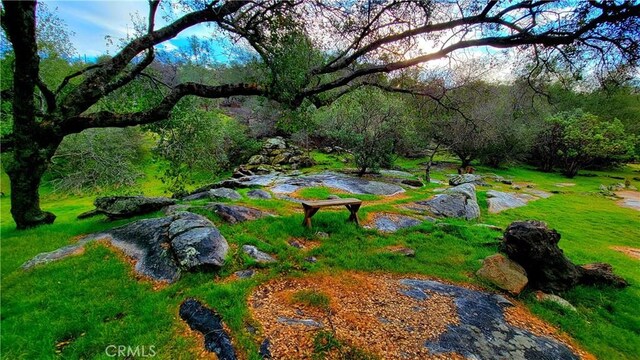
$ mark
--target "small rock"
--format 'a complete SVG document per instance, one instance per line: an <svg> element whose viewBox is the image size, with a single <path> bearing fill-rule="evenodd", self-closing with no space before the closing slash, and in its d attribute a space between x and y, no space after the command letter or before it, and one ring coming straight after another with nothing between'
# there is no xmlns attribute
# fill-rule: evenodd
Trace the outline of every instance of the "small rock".
<svg viewBox="0 0 640 360"><path fill-rule="evenodd" d="M311 263L315 263L317 262L317 258L313 256L312 256L305 258L305 261Z"/></svg>
<svg viewBox="0 0 640 360"><path fill-rule="evenodd" d="M340 197L336 195L330 195L326 198L329 200L340 199Z"/></svg>
<svg viewBox="0 0 640 360"><path fill-rule="evenodd" d="M508 291L514 294L518 294L524 289L528 282L526 271L520 265L500 254L495 254L484 259L482 266L476 273L477 276L490 282L500 288Z"/></svg>
<svg viewBox="0 0 640 360"><path fill-rule="evenodd" d="M259 250L254 246L250 245L243 245L242 249L245 253L257 262L260 263L274 263L278 261L270 255Z"/></svg>
<svg viewBox="0 0 640 360"><path fill-rule="evenodd" d="M250 278L254 276L255 275L255 271L252 269L245 269L247 270L243 270L237 271L234 273L238 278L243 279Z"/></svg>
<svg viewBox="0 0 640 360"><path fill-rule="evenodd" d="M482 185L482 176L477 175L473 174L460 174L462 175L458 175L452 176L449 180L449 184L452 186L457 186L462 184L471 183L478 185Z"/></svg>
<svg viewBox="0 0 640 360"><path fill-rule="evenodd" d="M268 360L272 359L272 355L270 351L270 341L268 338L264 338L266 339L261 343L259 350L259 355L262 360Z"/></svg>
<svg viewBox="0 0 640 360"><path fill-rule="evenodd" d="M500 181L502 184L508 185L512 185L513 181L512 183L512 180L505 179Z"/></svg>
<svg viewBox="0 0 640 360"><path fill-rule="evenodd" d="M242 198L242 196L236 191L232 189L228 188L219 188L215 189L212 189L208 191L209 196L213 199L223 199L238 200Z"/></svg>
<svg viewBox="0 0 640 360"><path fill-rule="evenodd" d="M391 249L392 254L393 253L397 253L403 255L407 257L415 257L415 250L410 248L404 247L400 247Z"/></svg>
<svg viewBox="0 0 640 360"><path fill-rule="evenodd" d="M203 191L201 192L197 192L186 196L182 198L182 200L187 201L191 201L210 198L209 192L207 191Z"/></svg>
<svg viewBox="0 0 640 360"><path fill-rule="evenodd" d="M329 238L329 234L325 232L317 232L315 233L316 237L323 239Z"/></svg>
<svg viewBox="0 0 640 360"><path fill-rule="evenodd" d="M290 245L293 247L300 249L304 249L306 247L303 244L298 241L294 240L293 240L289 242L289 246Z"/></svg>
<svg viewBox="0 0 640 360"><path fill-rule="evenodd" d="M255 189L248 192L247 191L247 195L249 198L258 199L271 199L272 197L270 193L264 190L259 189Z"/></svg>
<svg viewBox="0 0 640 360"><path fill-rule="evenodd" d="M278 322L281 323L288 325L302 325L308 327L316 327L320 328L324 326L319 322L312 319L297 319L286 317L279 316L277 319Z"/></svg>
<svg viewBox="0 0 640 360"><path fill-rule="evenodd" d="M548 294L541 291L536 291L536 299L540 302L548 301L551 302L555 303L561 306L562 307L572 311L577 312L577 309L569 302L563 298L559 296L552 294Z"/></svg>

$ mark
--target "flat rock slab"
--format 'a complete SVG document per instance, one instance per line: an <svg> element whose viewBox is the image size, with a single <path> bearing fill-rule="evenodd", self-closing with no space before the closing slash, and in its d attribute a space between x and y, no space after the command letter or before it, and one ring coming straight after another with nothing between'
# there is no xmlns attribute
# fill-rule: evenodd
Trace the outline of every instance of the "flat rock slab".
<svg viewBox="0 0 640 360"><path fill-rule="evenodd" d="M375 229L382 232L395 232L401 229L415 226L420 225L423 221L409 216L396 214L380 213L382 214L374 214L374 219L371 224L364 227Z"/></svg>
<svg viewBox="0 0 640 360"><path fill-rule="evenodd" d="M340 341L380 359L407 359L456 358L460 356L469 359L578 359L574 348L553 337L539 334L530 323L540 322L528 314L514 318L511 314L524 312L520 306L499 295L435 281L382 274L342 273L338 274L274 279L255 288L247 300L252 316L261 326L273 358L310 358L327 354L314 354L313 338L321 331L327 331L329 325ZM321 306L291 301L305 294L315 294L327 298L331 308L330 324L327 323L327 310Z"/></svg>
<svg viewBox="0 0 640 360"><path fill-rule="evenodd" d="M507 210L524 206L526 206L528 202L540 199L541 198L547 198L551 196L551 194L543 191L535 190L529 190L528 193L511 193L489 190L487 193L487 201L489 206L488 213L498 213Z"/></svg>
<svg viewBox="0 0 640 360"><path fill-rule="evenodd" d="M141 220L103 232L89 235L80 240L77 244L67 246L52 252L40 254L23 265L23 269L27 269L39 264L57 260L81 251L85 244L92 241L101 240L107 241L112 245L121 250L135 262L134 270L138 273L156 280L172 283L178 280L182 271L212 268L216 269L223 266L228 249L228 243L215 226L207 219L199 215L187 212L181 212L174 215L165 217Z"/></svg>
<svg viewBox="0 0 640 360"><path fill-rule="evenodd" d="M632 191L619 191L614 194L623 199L618 202L620 206L640 211L640 192L636 191Z"/></svg>
<svg viewBox="0 0 640 360"><path fill-rule="evenodd" d="M406 191L398 185L375 181L329 172L324 173L299 176L289 176L277 174L273 174L248 176L236 180L247 185L258 185L271 187L272 192L279 194L290 194L302 188L311 187L328 187L345 191L352 194L365 194L389 196L401 193Z"/></svg>
<svg viewBox="0 0 640 360"><path fill-rule="evenodd" d="M443 354L458 353L466 358L477 359L580 359L567 346L552 338L536 335L527 330L515 326L506 321L504 313L505 308L511 306L510 302L500 295L496 295L438 282L426 280L402 279L401 284L428 294L439 294L452 297L455 305L459 323L454 325L449 325L444 333L440 334L437 338L426 341L425 346L434 354Z"/></svg>
<svg viewBox="0 0 640 360"><path fill-rule="evenodd" d="M254 189L247 192L247 196L250 198L257 199L271 199L272 195L268 192L264 190L260 189Z"/></svg>
<svg viewBox="0 0 640 360"><path fill-rule="evenodd" d="M254 220L268 216L271 216L271 214L252 208L241 206L224 204L220 203L211 203L213 204L208 204L205 208L216 213L218 215L224 220L232 224L234 224L247 221Z"/></svg>
<svg viewBox="0 0 640 360"><path fill-rule="evenodd" d="M414 177L414 175L408 172L396 170L384 170L384 169L379 171L381 175L392 177L405 178L410 178Z"/></svg>

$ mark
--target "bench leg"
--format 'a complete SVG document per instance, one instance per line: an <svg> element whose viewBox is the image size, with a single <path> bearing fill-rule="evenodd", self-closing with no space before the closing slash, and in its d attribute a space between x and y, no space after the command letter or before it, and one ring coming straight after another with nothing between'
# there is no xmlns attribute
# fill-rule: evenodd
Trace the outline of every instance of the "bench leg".
<svg viewBox="0 0 640 360"><path fill-rule="evenodd" d="M360 205L346 205L347 209L350 211L350 215L348 219L348 221L354 222L357 225L359 225L359 221L358 218L357 213L360 207Z"/></svg>
<svg viewBox="0 0 640 360"><path fill-rule="evenodd" d="M316 208L312 208L304 207L304 211L305 215L302 225L308 227L306 228L311 228L311 217L319 210Z"/></svg>

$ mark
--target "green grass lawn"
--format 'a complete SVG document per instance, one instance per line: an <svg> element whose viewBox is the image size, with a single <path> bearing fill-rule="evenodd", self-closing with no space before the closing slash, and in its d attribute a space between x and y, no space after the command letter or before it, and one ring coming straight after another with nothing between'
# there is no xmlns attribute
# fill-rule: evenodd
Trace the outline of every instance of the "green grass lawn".
<svg viewBox="0 0 640 360"><path fill-rule="evenodd" d="M98 243L90 244L84 254L24 271L19 266L40 252L49 251L74 242L75 237L132 221L108 222L100 217L76 221L77 214L90 209L96 194L69 196L54 193L44 186L42 193L42 207L59 215L54 224L24 231L15 230L9 212L8 196L0 199L1 249L0 278L2 282L1 305L1 353L3 359L110 359L104 351L108 345L153 345L159 359L197 359L203 347L196 337L185 335L187 327L178 316L178 307L186 297L196 297L217 310L231 330L236 347L250 359L258 359L258 340L247 329L247 325L256 325L249 316L246 299L253 288L264 281L280 276L300 276L310 273L338 273L344 270L371 271L429 275L451 281L486 286L473 276L483 258L497 251L499 233L464 221L449 221L453 226L442 228L428 223L392 234L381 234L345 223L346 211L321 210L313 219L313 231L300 226L303 216L297 204L280 200L252 200L245 197L240 203L260 208L280 216L237 225L226 225L212 213L199 211L214 221L231 245L228 263L219 273L188 273L175 284L158 289L149 281L135 279L131 266L115 252ZM566 332L588 351L601 359L634 359L640 351L640 262L609 248L616 245L640 248L640 212L620 207L613 201L598 194L598 185L622 182L606 176L639 177L640 166L628 167L610 172L591 172L599 176L569 179L524 168L501 170L478 168L481 173L494 173L522 182L534 182L537 189L563 191L549 198L530 202L528 206L493 215L487 213L486 188L478 187L482 218L476 222L505 226L517 219L542 219L562 234L560 245L571 260L579 264L598 261L611 263L616 271L632 285L625 289L579 287L561 295L578 308L576 314L548 303L538 303L529 291L518 296L533 312ZM431 184L388 201L376 196L365 196L361 216L380 211L400 212L396 205L430 197L439 185ZM149 168L134 192L160 196L165 190L156 175L162 170L159 164ZM278 263L267 266L256 265L239 250L243 244L251 244L278 257ZM314 153L318 165L312 171L347 167L338 157ZM320 246L304 252L287 244L293 238L307 238L319 242ZM403 245L416 249L416 257L410 258L382 250L390 245ZM249 267L258 268L258 276L245 280L228 279L235 271ZM332 189L303 189L296 195L306 198L327 198ZM399 167L421 176L420 160L399 159ZM299 301L323 302L312 294L301 294ZM8 195L8 178L2 173L2 191ZM315 231L330 233L330 238L317 238ZM575 182L573 187L556 187L556 183ZM316 256L318 263L305 262L307 256ZM436 171L433 178L444 179L444 173ZM495 184L494 189L508 189L507 185ZM632 180L632 185L640 188L640 182Z"/></svg>

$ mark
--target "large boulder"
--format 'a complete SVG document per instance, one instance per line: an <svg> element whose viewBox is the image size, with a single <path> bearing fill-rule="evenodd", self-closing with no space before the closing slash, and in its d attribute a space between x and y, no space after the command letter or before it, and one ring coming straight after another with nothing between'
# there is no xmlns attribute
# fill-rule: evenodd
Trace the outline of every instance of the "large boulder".
<svg viewBox="0 0 640 360"><path fill-rule="evenodd" d="M122 219L157 211L166 206L173 205L177 202L173 199L161 197L156 197L152 198L141 196L112 196L96 198L94 202L95 210L90 211L79 215L78 218L84 218L95 215L102 214L106 215L109 219Z"/></svg>
<svg viewBox="0 0 640 360"><path fill-rule="evenodd" d="M82 239L76 244L48 253L39 254L33 259L24 264L23 268L27 269L37 264L61 259L72 254L80 252L86 243L97 240L104 240L121 250L135 262L134 270L141 275L148 276L156 280L172 283L178 280L182 271L209 269L216 269L223 266L229 247L226 240L209 220L199 215L187 212L179 212L174 215L165 217L141 220L103 232L90 235Z"/></svg>
<svg viewBox="0 0 640 360"><path fill-rule="evenodd" d="M493 284L499 288L510 292L517 295L524 289L528 282L526 271L520 265L500 254L495 254L484 259L482 266L476 273L477 276Z"/></svg>
<svg viewBox="0 0 640 360"><path fill-rule="evenodd" d="M474 184L463 184L447 190L444 193L436 195L429 200L416 202L416 204L425 207L428 211L437 216L460 218L470 220L480 217L480 210L477 202L475 188Z"/></svg>
<svg viewBox="0 0 640 360"><path fill-rule="evenodd" d="M539 289L548 292L560 292L565 291L579 284L604 284L620 287L628 285L625 280L613 274L611 266L604 264L592 264L581 267L572 263L558 246L561 236L557 231L548 228L544 222L532 220L514 222L506 229L501 249L511 259L515 261L524 268L528 276L530 286L535 289Z"/></svg>

